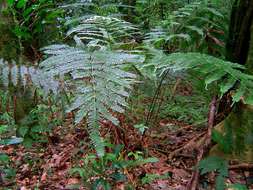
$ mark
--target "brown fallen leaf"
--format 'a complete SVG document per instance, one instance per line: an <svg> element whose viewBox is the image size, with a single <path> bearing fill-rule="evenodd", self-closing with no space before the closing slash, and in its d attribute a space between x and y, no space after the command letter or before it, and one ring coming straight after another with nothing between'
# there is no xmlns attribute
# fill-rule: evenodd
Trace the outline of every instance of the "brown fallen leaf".
<svg viewBox="0 0 253 190"><path fill-rule="evenodd" d="M67 184L68 185L73 185L81 183L79 182L81 181L77 178L69 178Z"/></svg>
<svg viewBox="0 0 253 190"><path fill-rule="evenodd" d="M41 182L45 182L47 179L47 172L44 172L41 177Z"/></svg>

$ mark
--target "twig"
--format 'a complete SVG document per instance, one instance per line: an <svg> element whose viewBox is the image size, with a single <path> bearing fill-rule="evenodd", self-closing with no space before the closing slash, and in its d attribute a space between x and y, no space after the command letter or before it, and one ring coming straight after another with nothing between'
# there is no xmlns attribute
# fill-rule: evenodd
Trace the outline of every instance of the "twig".
<svg viewBox="0 0 253 190"><path fill-rule="evenodd" d="M192 148L191 149L197 148L195 147L196 143L196 140L200 138L204 133L202 133L198 135L185 144L179 148L175 150L169 154L168 159L171 160L172 158L176 156L182 151L186 149Z"/></svg>
<svg viewBox="0 0 253 190"><path fill-rule="evenodd" d="M211 139L212 129L214 123L216 108L216 97L213 97L212 101L211 101L209 113L208 120L208 128L207 133L205 137L205 140L201 147L200 146L197 158L197 166L203 157L205 153L209 147L211 143ZM196 190L198 185L199 177L199 170L196 170L193 174L191 178L191 179L187 185L187 190Z"/></svg>
<svg viewBox="0 0 253 190"><path fill-rule="evenodd" d="M2 174L2 170L0 170L0 187L4 182Z"/></svg>
<svg viewBox="0 0 253 190"><path fill-rule="evenodd" d="M253 168L253 164L250 164L245 163L241 164L233 165L229 166L229 170L243 169L244 170L252 170Z"/></svg>

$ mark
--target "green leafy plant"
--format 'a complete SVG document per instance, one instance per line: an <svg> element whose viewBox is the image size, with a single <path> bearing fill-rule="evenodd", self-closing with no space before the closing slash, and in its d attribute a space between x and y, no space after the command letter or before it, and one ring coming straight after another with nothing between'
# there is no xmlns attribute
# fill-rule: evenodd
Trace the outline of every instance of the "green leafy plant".
<svg viewBox="0 0 253 190"><path fill-rule="evenodd" d="M22 142L23 140L23 138L16 137L16 126L14 118L7 112L5 112L0 115L0 145L7 145L18 144Z"/></svg>
<svg viewBox="0 0 253 190"><path fill-rule="evenodd" d="M233 188L235 190L248 190L248 189L245 185L239 184L233 184L228 186L230 187L228 188Z"/></svg>
<svg viewBox="0 0 253 190"><path fill-rule="evenodd" d="M157 27L152 29L146 36L146 41L155 45L155 46L167 50L165 51L174 52L179 50L194 51L200 51L204 53L208 53L216 55L224 55L224 45L226 33L228 25L228 21L229 13L224 14L224 12L219 4L211 3L207 3L203 1L194 1L190 3L186 3L184 6L179 8L175 11L168 12L165 19L162 20Z"/></svg>
<svg viewBox="0 0 253 190"><path fill-rule="evenodd" d="M6 14L12 15L14 23L12 27L13 32L17 37L20 41L21 48L23 48L23 45L28 46L27 43L31 43L32 48L37 48L39 43L41 46L45 40L46 35L43 35L45 32L51 30L52 33L57 30L56 26L57 22L57 18L61 15L61 9L55 9L56 5L54 0L40 0L36 1L20 0L14 1L16 0L7 0L7 9L5 10ZM51 25L51 28L47 27ZM42 36L44 37L42 41ZM54 28L54 31L51 29Z"/></svg>
<svg viewBox="0 0 253 190"><path fill-rule="evenodd" d="M168 55L166 55L161 52L159 53L157 52L154 60L159 63L156 67L159 74L163 73L169 69L174 72L183 71L191 71L199 73L199 77L203 77L207 89L208 85L213 84L217 82L219 90L221 96L231 89L234 89L232 96L233 102L238 102L241 100L243 100L245 104L253 104L252 98L253 96L252 86L253 84L253 76L240 71L245 69L245 67L241 65L236 63L232 63L206 54L194 53L175 53Z"/></svg>
<svg viewBox="0 0 253 190"><path fill-rule="evenodd" d="M198 169L199 168L200 170L202 175L206 174L210 172L217 172L218 174L216 178L216 189L219 190L224 190L226 186L224 182L224 178L228 177L228 163L227 161L222 159L223 158L215 157L209 157L204 159L199 163Z"/></svg>
<svg viewBox="0 0 253 190"><path fill-rule="evenodd" d="M85 185L95 190L101 187L106 190L112 189L113 184L119 182L126 182L128 177L124 174L125 169L129 169L140 165L152 162L156 162L158 160L155 158L143 158L142 152L131 152L126 156L129 158L124 158L122 151L123 145L118 145L114 146L109 144L108 147L112 149L112 152L106 152L102 157L98 157L94 154L90 154L83 159L83 166L74 168L71 171L72 175L76 173L81 177Z"/></svg>
<svg viewBox="0 0 253 190"><path fill-rule="evenodd" d="M118 125L118 121L116 117L112 115L112 111L122 113L127 103L125 100L130 94L125 89L131 89L131 85L135 79L135 75L123 70L124 66L123 63L133 63L141 61L139 56L119 52L115 52L108 50L91 52L79 47L72 47L64 45L54 45L56 46L51 46L45 49L45 53L53 55L52 56L40 64L44 71L53 76L67 74L71 74L71 79L67 81L76 86L75 91L75 99L67 111L80 110L76 113L75 122L79 123L83 118L87 117L88 127L91 139L97 150L99 155L103 155L104 153L103 143L99 135L99 126L102 119L106 119L112 122L113 124Z"/></svg>
<svg viewBox="0 0 253 190"><path fill-rule="evenodd" d="M134 125L134 129L135 127L141 134L142 136L144 132L144 131L149 128L143 124L136 124L138 125Z"/></svg>
<svg viewBox="0 0 253 190"><path fill-rule="evenodd" d="M14 176L15 178L16 173L15 168L14 170L11 166L11 162L10 158L7 154L1 153L0 154L0 182L2 183L6 181L7 180L13 180Z"/></svg>
<svg viewBox="0 0 253 190"><path fill-rule="evenodd" d="M143 62L144 60L142 56L113 49L119 44L124 44L123 40L128 38L132 35L130 31L135 29L128 24L127 22L112 18L96 16L88 19L85 19L78 25L69 31L68 34L75 34L74 37L77 46L73 47L66 45L53 45L43 49L45 54L49 55L49 58L40 63L40 66L47 75L55 77L60 76L64 78L67 84L74 86L75 95L75 99L67 111L71 111L78 110L75 117L75 122L78 123L82 121L82 119L86 118L91 139L99 155L103 157L104 151L104 145L99 133L100 122L104 119L111 121L114 125L118 125L118 121L113 112L122 113L127 105L126 98L129 97L129 91L136 78L135 74L125 71L126 63L134 64Z"/></svg>
<svg viewBox="0 0 253 190"><path fill-rule="evenodd" d="M64 2L64 3L58 7L64 10L67 14L67 16L75 17L91 15L97 15L107 17L115 17L119 18L123 17L125 12L130 9L134 9L134 7L130 5L124 3L127 3L122 1L108 0L77 0L73 1L69 0Z"/></svg>
<svg viewBox="0 0 253 190"><path fill-rule="evenodd" d="M124 47L131 46L136 35L140 34L139 30L135 26L130 23L120 19L111 17L95 16L89 17L87 18L80 17L79 19L74 19L74 21L79 21L77 26L75 26L68 31L66 35L74 35L74 38L77 44L85 44L89 47L97 48L98 49L102 49L108 46L112 49L124 49ZM65 24L69 24L72 23L71 19L70 21Z"/></svg>
<svg viewBox="0 0 253 190"><path fill-rule="evenodd" d="M53 109L45 105L41 104L39 104L32 110L30 112L21 122L18 127L17 133L20 136L24 139L23 144L28 147L31 147L34 142L39 143L43 143L48 142L48 137L54 126L57 125L58 121L56 119L52 120L50 120L51 109Z"/></svg>
<svg viewBox="0 0 253 190"><path fill-rule="evenodd" d="M15 135L15 122L11 115L6 112L2 113L0 111L0 145L3 146L8 145L17 144L21 143L23 139L21 138L14 137ZM14 170L11 166L11 161L8 155L4 153L0 153L0 182L2 183L6 181L7 179L12 181L16 174L15 173L15 168ZM0 95L1 101L3 96L3 95L0 90Z"/></svg>
<svg viewBox="0 0 253 190"><path fill-rule="evenodd" d="M135 6L135 11L137 15L137 16L134 17L134 21L141 24L142 26L146 28L153 27L160 24L165 18L166 20L167 13L173 11L173 10L182 6L187 3L185 2L187 1L169 0L156 0L152 1L148 0L137 0Z"/></svg>

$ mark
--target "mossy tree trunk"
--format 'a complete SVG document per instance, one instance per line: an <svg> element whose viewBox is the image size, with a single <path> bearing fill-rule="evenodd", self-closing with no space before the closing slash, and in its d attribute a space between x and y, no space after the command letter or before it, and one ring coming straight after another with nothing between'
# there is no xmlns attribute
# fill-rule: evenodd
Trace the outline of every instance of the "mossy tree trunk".
<svg viewBox="0 0 253 190"><path fill-rule="evenodd" d="M227 51L227 59L230 61L239 63L246 66L247 70L245 72L253 74L253 0L235 0L231 16L231 21L229 31L229 36L226 47ZM242 102L237 104L233 107L232 111L223 123L223 129L225 132L225 139L227 140L225 145L233 156L235 158L246 161L253 161L252 147L253 143L253 106L243 104L243 100ZM218 110L226 110L226 108L222 107ZM240 154L245 153L247 154Z"/></svg>

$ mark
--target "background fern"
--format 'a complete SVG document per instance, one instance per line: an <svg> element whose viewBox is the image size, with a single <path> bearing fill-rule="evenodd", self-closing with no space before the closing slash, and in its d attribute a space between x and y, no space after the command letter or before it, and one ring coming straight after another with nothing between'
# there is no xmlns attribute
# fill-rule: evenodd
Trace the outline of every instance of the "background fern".
<svg viewBox="0 0 253 190"><path fill-rule="evenodd" d="M70 1L66 3L64 0L64 4L60 5L59 7L64 10L67 11L67 15L72 17L78 17L86 15L92 16L91 15L107 16L120 18L125 15L120 11L123 8L130 8L131 6L126 5L116 0L77 0L73 1Z"/></svg>
<svg viewBox="0 0 253 190"><path fill-rule="evenodd" d="M127 43L132 43L136 35L140 35L139 30L135 26L130 23L116 18L97 16L93 16L88 18L82 18L84 17L79 18L79 24L75 27L68 31L67 35L74 35L74 38L78 44L83 43L87 45L87 46L91 46L99 48L103 48L103 46L111 46L114 50L115 48L120 49Z"/></svg>
<svg viewBox="0 0 253 190"><path fill-rule="evenodd" d="M159 25L159 27L156 27L149 32L146 36L146 41L151 43L158 47L162 48L170 52L173 52L184 49L186 51L199 51L216 55L224 55L224 50L225 38L227 31L229 14L225 14L221 10L220 5L212 4L199 1L195 1L189 4L188 4L171 13L167 13L166 18Z"/></svg>

